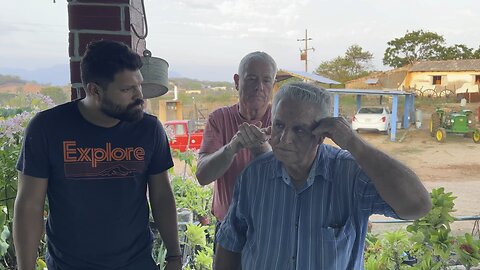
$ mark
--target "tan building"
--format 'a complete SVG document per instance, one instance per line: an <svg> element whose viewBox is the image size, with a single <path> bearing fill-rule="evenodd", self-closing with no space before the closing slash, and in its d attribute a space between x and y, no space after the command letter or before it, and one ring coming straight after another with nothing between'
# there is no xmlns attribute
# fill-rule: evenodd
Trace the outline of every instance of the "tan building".
<svg viewBox="0 0 480 270"><path fill-rule="evenodd" d="M345 88L370 89L396 89L415 92L421 96L429 96L434 97L450 95L456 95L460 97L464 97L473 102L480 101L479 87L480 83L480 59L470 59L468 60L422 61L417 63L388 71L372 73L371 75L347 82Z"/></svg>
<svg viewBox="0 0 480 270"><path fill-rule="evenodd" d="M431 96L442 96L451 94L462 95L467 94L467 98L473 94L478 97L480 78L480 59L474 59L470 60L457 60L429 61L419 62L413 65L405 79L403 86L408 89L414 89L421 94Z"/></svg>

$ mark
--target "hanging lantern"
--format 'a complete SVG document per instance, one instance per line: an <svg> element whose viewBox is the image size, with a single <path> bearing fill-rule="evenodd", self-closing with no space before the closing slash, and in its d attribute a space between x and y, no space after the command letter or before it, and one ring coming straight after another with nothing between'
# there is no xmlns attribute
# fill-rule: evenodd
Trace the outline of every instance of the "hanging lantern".
<svg viewBox="0 0 480 270"><path fill-rule="evenodd" d="M143 77L142 90L144 98L147 99L161 96L168 92L168 69L169 65L164 59L153 57L149 50L144 50L142 59L143 65L140 70Z"/></svg>

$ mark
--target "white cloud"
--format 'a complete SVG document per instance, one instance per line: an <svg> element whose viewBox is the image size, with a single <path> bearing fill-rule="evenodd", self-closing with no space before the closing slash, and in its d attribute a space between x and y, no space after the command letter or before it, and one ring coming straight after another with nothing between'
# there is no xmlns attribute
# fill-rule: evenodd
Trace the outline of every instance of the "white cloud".
<svg viewBox="0 0 480 270"><path fill-rule="evenodd" d="M167 59L172 68L183 74L199 78L220 79L225 70L235 71L240 57L253 50L267 51L275 57L280 67L302 71L304 63L299 60L299 48L304 46L297 38L303 38L305 29L313 40L308 43L308 47L315 47L316 51L309 54L309 66L312 70L321 62L343 54L350 45L356 43L374 54L376 68L382 68L381 61L388 40L403 36L407 30L423 29L436 32L444 36L448 44L463 44L475 48L479 47L480 31L476 30L478 15L474 12L479 0L446 1L428 0L409 0L399 1L371 0L354 1L346 0L146 0L149 31L147 46L160 57ZM4 38L0 39L0 66L24 68L28 67L47 66L68 61L68 24L67 1L58 1L55 5L51 1L21 0L24 5L20 11L17 1L5 1L0 17L0 30ZM232 80L229 74L224 80ZM223 67L215 72L215 67ZM213 67L204 73L208 66Z"/></svg>
<svg viewBox="0 0 480 270"><path fill-rule="evenodd" d="M197 27L203 29L208 29L224 31L235 31L239 29L240 27L241 26L237 23L233 22L228 22L217 24L206 23L196 22L188 22L184 23L181 23L185 25Z"/></svg>
<svg viewBox="0 0 480 270"><path fill-rule="evenodd" d="M253 28L248 28L248 32L265 33L271 33L275 32L271 29L267 27L251 27Z"/></svg>
<svg viewBox="0 0 480 270"><path fill-rule="evenodd" d="M190 8L193 8L198 9L196 8L211 10L216 8L218 4L218 1L212 0L177 0L176 3L182 6Z"/></svg>
<svg viewBox="0 0 480 270"><path fill-rule="evenodd" d="M310 1L308 0L267 0L263 1L249 0L241 0L239 1L224 1L219 3L217 7L219 11L223 16L227 16L233 19L250 19L266 21L271 21L277 20L277 23L291 23L296 18L298 18L298 13L301 12L301 8L305 7Z"/></svg>

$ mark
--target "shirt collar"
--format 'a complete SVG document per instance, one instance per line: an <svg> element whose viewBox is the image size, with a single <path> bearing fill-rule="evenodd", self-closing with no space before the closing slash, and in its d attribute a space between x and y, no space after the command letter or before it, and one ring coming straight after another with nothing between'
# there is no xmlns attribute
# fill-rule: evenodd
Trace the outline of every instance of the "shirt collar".
<svg viewBox="0 0 480 270"><path fill-rule="evenodd" d="M312 182L307 184L311 185L310 184L319 177L316 176L324 176L319 179L323 179L331 182L331 177L329 177L329 165L328 167L329 159L329 152L328 154L329 149L323 144L318 147L318 148L315 160L310 171L307 182ZM274 179L282 179L286 171L283 166L281 162L277 159L275 159L275 175Z"/></svg>

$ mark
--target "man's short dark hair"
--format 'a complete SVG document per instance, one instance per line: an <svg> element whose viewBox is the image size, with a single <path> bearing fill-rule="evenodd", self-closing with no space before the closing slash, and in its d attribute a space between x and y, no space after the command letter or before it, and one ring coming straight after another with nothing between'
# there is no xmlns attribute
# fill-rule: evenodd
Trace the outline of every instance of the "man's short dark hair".
<svg viewBox="0 0 480 270"><path fill-rule="evenodd" d="M106 89L109 83L113 82L115 74L116 74L125 70L139 70L142 66L142 62L140 56L123 43L109 40L102 40L89 43L80 65L82 83L86 89L88 83L98 83L102 88Z"/></svg>

